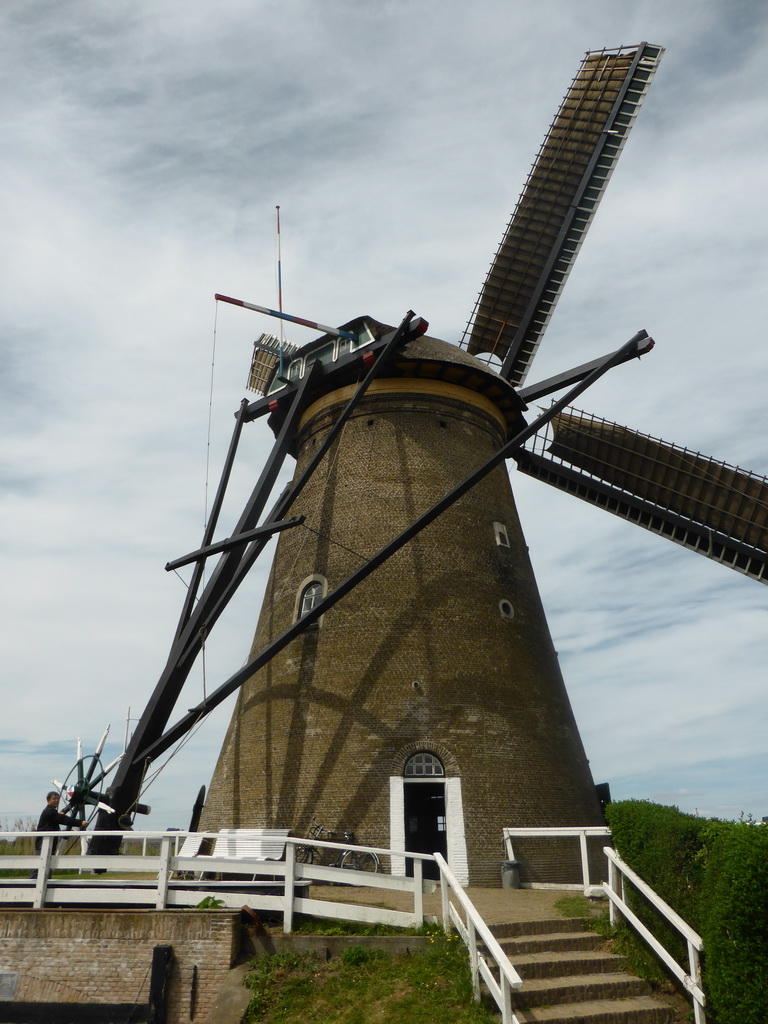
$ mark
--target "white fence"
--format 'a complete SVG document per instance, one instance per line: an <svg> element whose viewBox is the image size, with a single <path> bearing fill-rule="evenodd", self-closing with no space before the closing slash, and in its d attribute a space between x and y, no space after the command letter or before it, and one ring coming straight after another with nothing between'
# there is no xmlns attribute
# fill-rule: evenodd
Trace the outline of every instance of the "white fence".
<svg viewBox="0 0 768 1024"><path fill-rule="evenodd" d="M442 923L446 933L454 926L468 948L475 999L479 999L482 980L501 1011L503 1024L520 1024L512 1009L512 994L524 985L521 979L442 856L407 852L413 864L413 877L316 863L298 863L296 848L314 847L325 852L320 859L339 862L350 845L305 838L284 837L284 860L226 854L182 855L189 835L196 850L202 839L221 840L222 833L99 833L122 837L123 854L110 856L58 851L55 846L85 838L86 833L43 834L40 854L9 853L0 857L0 869L25 872L25 878L0 878L0 906L143 906L157 909L195 907L209 896L220 906L239 910L244 905L282 916L285 933L293 931L294 914L416 928L425 923L423 862L436 862L439 872ZM608 829L588 828L558 829L504 828L504 838L510 861L515 858L511 839L522 836L579 838L582 859L583 885L550 884L548 888L577 889L608 896L612 924L622 913L692 996L696 1024L705 1024L699 953L703 947L701 937L642 881L611 848L605 847L609 879L598 888L590 882L586 840L587 836L611 834ZM686 938L690 970L686 972L640 921L626 902L625 881L630 882ZM312 884L356 887L407 894L412 909L397 910L355 902L314 899L308 893ZM404 851L354 846L355 853L370 853L402 863ZM0 842L35 838L35 833L0 833ZM207 876L237 875L224 882ZM52 877L51 872L70 871L66 877ZM234 848L228 837L219 847ZM121 876L106 878L99 871Z"/></svg>
<svg viewBox="0 0 768 1024"><path fill-rule="evenodd" d="M578 839L579 843L582 872L582 883L523 883L523 887L564 890L583 890L586 896L595 896L602 895L601 884L593 885L590 876L587 837L609 837L612 832L605 826L574 827L520 827L503 829L504 842L508 860L515 860L512 839L517 838L567 838Z"/></svg>
<svg viewBox="0 0 768 1024"><path fill-rule="evenodd" d="M442 856L406 852L413 865L413 877L296 861L297 848L313 847L324 852L320 859L340 861L340 855L351 849L402 862L405 852L284 836L284 861L234 855L206 855L183 856L183 847L198 849L202 840L221 841L222 833L103 833L99 836L121 835L124 853L110 856L56 851L57 836L44 832L40 854L10 854L0 857L0 869L38 873L36 878L0 878L0 905L43 907L48 906L146 906L160 909L198 906L208 896L221 906L239 910L245 902L254 909L282 915L284 932L292 932L295 914L416 928L425 923L423 863L437 862L440 883L428 882L430 890L440 884L442 926L447 933L454 926L468 948L475 999L479 1000L482 980L498 1006L504 1024L520 1024L512 1009L512 992L521 988L521 979ZM314 899L308 895L310 883L360 887L409 894L412 910L396 910L354 902ZM87 838L85 832L58 835L59 844ZM236 880L215 881L202 875L239 875ZM13 841L20 834L0 832L0 840ZM51 877L51 872L72 871L67 877ZM107 878L92 872L107 872L121 875ZM33 833L23 833L25 839L35 838ZM229 842L218 845L233 848Z"/></svg>
<svg viewBox="0 0 768 1024"><path fill-rule="evenodd" d="M704 947L701 937L664 901L610 848L606 847L604 851L608 859L609 880L603 884L603 890L610 900L610 917L612 925L617 922L619 912L627 919L658 956L681 982L692 998L695 1024L705 1024L704 1008L705 998L701 985L700 953ZM686 939L690 972L685 971L629 907L626 900L625 880L629 881L651 904Z"/></svg>
<svg viewBox="0 0 768 1024"><path fill-rule="evenodd" d="M433 856L440 869L442 912L443 927L447 933L453 924L467 947L469 954L475 1002L479 1002L481 997L480 981L483 980L502 1014L502 1024L520 1024L512 1009L512 992L521 989L523 982L494 936L477 911L441 855L437 853ZM487 956L480 952L478 941L482 943Z"/></svg>
<svg viewBox="0 0 768 1024"><path fill-rule="evenodd" d="M37 878L0 878L0 904L38 907L76 905L120 905L145 906L160 909L196 906L208 896L221 902L217 905L240 909L246 902L255 909L282 914L284 931L291 932L295 913L346 920L370 920L401 927L417 927L423 923L423 861L433 861L432 856L408 853L414 864L413 878L317 864L296 863L295 846L313 846L343 851L349 846L297 838L285 838L285 860L267 860L246 856L183 856L178 852L188 833L135 832L130 834L102 832L100 836L121 835L123 851L121 855L89 855L61 851L64 844L86 834L39 834L43 844L39 854L7 854L0 857L0 869L22 871L27 875L36 871ZM411 894L413 910L401 911L311 899L306 896L310 883L363 886ZM354 849L389 858L393 851L358 846ZM231 881L218 881L208 877L222 874L242 876ZM0 833L0 841L18 838L16 833ZM72 875L53 877L52 872L71 871ZM204 834L215 842L218 833ZM23 833L24 838L35 838L35 833ZM147 853L147 847L159 849L157 853ZM104 878L102 872L122 876Z"/></svg>

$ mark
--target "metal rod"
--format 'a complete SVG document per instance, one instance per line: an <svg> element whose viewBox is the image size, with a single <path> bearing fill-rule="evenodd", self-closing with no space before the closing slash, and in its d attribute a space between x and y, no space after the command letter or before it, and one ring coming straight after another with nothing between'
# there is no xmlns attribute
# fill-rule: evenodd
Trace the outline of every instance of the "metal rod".
<svg viewBox="0 0 768 1024"><path fill-rule="evenodd" d="M212 540L213 535L223 503L239 443L248 407L248 401L243 399L236 415L236 421L221 476L208 520L205 526L201 548L205 548ZM191 614L203 576L205 565L200 561L195 567L185 598L175 633L175 640L179 637Z"/></svg>
<svg viewBox="0 0 768 1024"><path fill-rule="evenodd" d="M278 309L281 315L283 313L282 294L281 242L280 219L280 206L276 205L276 235L277 257L277 281L278 303ZM284 353L282 324L281 329L279 352L279 363L278 372L281 379L284 375Z"/></svg>
<svg viewBox="0 0 768 1024"><path fill-rule="evenodd" d="M308 320L247 302L217 293L214 297L218 301L222 301L267 315L311 328L333 336L356 340L355 334L324 325L317 322Z"/></svg>
<svg viewBox="0 0 768 1024"><path fill-rule="evenodd" d="M525 404L539 399L581 380L607 357L602 356L562 373L543 380L536 384L519 390L518 395ZM624 361L639 357L651 350L655 343L653 339L648 337L644 345L639 343L637 353L631 353L625 357Z"/></svg>
<svg viewBox="0 0 768 1024"><path fill-rule="evenodd" d="M138 760L151 762L171 746L199 721L213 710L294 639L419 533L506 459L557 414L610 369L626 359L627 353L636 352L639 344L648 337L647 332L641 330L619 349L607 357L583 380L574 386L568 393L512 438L480 466L390 542L294 623L255 657L179 720L171 729L136 755Z"/></svg>
<svg viewBox="0 0 768 1024"><path fill-rule="evenodd" d="M298 516L288 520L283 520L275 522L268 522L257 528L206 546L165 564L166 571L171 571L191 563L239 546L243 546L254 540L264 537L268 539L274 534L302 524L305 520L305 516Z"/></svg>

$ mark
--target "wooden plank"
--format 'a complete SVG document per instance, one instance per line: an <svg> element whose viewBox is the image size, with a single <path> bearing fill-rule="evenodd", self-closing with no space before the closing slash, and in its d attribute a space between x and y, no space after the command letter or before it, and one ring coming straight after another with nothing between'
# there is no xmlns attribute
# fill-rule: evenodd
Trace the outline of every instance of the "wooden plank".
<svg viewBox="0 0 768 1024"><path fill-rule="evenodd" d="M366 923L378 923L391 925L399 927L418 927L423 922L417 921L413 913L389 910L384 908L361 905L339 903L308 898L297 898L294 907L295 912L317 917L361 922Z"/></svg>
<svg viewBox="0 0 768 1024"><path fill-rule="evenodd" d="M166 1024L167 1019L168 987L173 960L173 946L163 944L154 946L152 957L149 996L147 1007L148 1012L147 1016L148 1024Z"/></svg>
<svg viewBox="0 0 768 1024"><path fill-rule="evenodd" d="M261 860L281 860L284 856L286 840L290 830L286 829L221 829L217 835L213 853L213 857L251 857Z"/></svg>
<svg viewBox="0 0 768 1024"><path fill-rule="evenodd" d="M257 911L268 911L282 914L284 910L284 896L259 893L250 893L218 891L209 893L214 898L221 901L224 908L235 910L239 910L246 905ZM167 908L196 907L207 894L203 892L187 891L169 891L167 902Z"/></svg>
<svg viewBox="0 0 768 1024"><path fill-rule="evenodd" d="M325 884L347 884L351 881L353 876L358 879L364 876L364 883L357 882L369 888L378 888L397 891L413 892L414 886L414 881L412 877L396 875L391 875L381 872L354 872L350 869L311 864L300 864L299 868L303 877Z"/></svg>

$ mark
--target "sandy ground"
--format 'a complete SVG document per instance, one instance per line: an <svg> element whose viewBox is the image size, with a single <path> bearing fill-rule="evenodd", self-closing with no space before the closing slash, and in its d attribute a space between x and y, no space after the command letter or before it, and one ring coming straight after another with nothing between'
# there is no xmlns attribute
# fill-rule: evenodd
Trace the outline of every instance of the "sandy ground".
<svg viewBox="0 0 768 1024"><path fill-rule="evenodd" d="M556 890L509 889L471 887L464 890L485 922L489 925L539 920L561 916L555 908L556 902L566 896L575 894ZM405 911L413 909L412 894L368 888L350 889L330 886L312 886L311 897L334 902L359 903ZM441 918L440 892L432 894L424 896L424 908L425 914Z"/></svg>

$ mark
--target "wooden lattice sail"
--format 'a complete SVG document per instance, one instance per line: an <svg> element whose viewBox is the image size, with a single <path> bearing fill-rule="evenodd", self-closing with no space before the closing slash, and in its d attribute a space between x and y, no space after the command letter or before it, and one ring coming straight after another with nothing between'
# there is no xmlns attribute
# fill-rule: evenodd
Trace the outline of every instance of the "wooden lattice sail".
<svg viewBox="0 0 768 1024"><path fill-rule="evenodd" d="M493 262L465 333L469 353L496 355L503 363L502 374L516 386L522 383L624 145L664 50L658 46L643 44L637 47L588 52L543 142Z"/></svg>
<svg viewBox="0 0 768 1024"><path fill-rule="evenodd" d="M768 482L767 478L586 413L570 410L555 416L546 435L519 457L518 468L611 511L761 581L768 583Z"/></svg>

